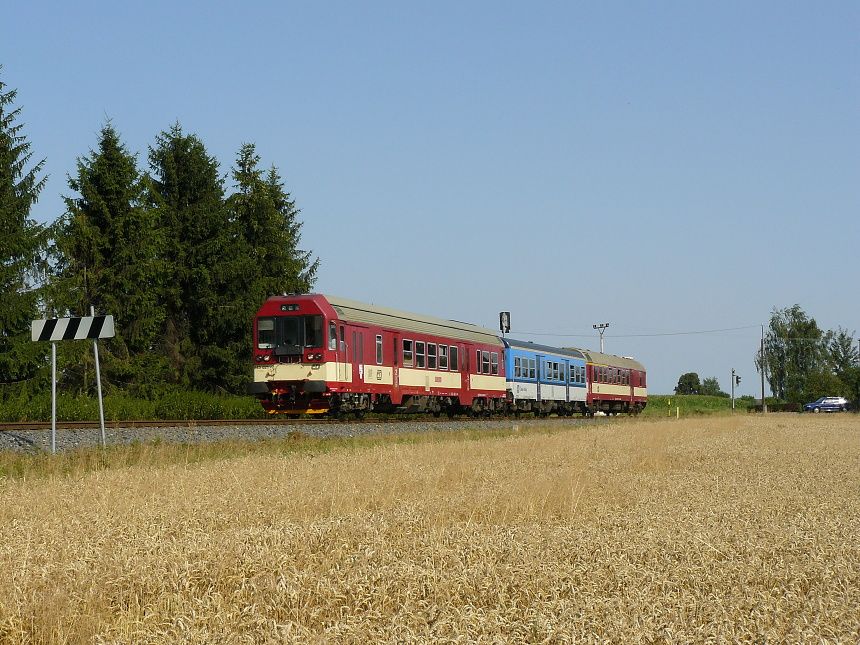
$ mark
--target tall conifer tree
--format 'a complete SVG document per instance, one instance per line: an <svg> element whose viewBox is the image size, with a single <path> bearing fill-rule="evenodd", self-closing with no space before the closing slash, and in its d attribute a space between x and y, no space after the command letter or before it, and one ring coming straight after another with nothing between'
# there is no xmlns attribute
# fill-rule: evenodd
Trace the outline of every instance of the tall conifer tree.
<svg viewBox="0 0 860 645"><path fill-rule="evenodd" d="M17 122L22 108L12 107L17 94L0 81L0 303L0 384L22 382L32 378L44 362L45 354L44 344L32 343L30 336L30 322L38 316L38 285L47 232L30 217L30 211L44 185L45 178L39 176L44 164L44 159L28 167L32 158L30 146L22 132L22 125Z"/></svg>
<svg viewBox="0 0 860 645"><path fill-rule="evenodd" d="M224 308L230 305L224 285L229 282L229 276L225 275L231 252L232 234L224 203L223 182L216 159L208 154L202 142L197 136L186 134L178 124L159 134L149 153L152 202L158 212L165 238L165 286L162 292L165 309L164 346L176 383L206 388L221 385L213 380L218 370L206 364L206 357L220 352L222 340L219 336L220 318L230 313Z"/></svg>
<svg viewBox="0 0 860 645"><path fill-rule="evenodd" d="M236 191L226 200L234 238L230 275L231 308L228 327L224 329L225 339L229 338L228 372L232 377L228 387L237 391L243 382L247 381L251 354L251 332L253 315L268 295L286 292L303 293L310 290L314 282L319 261L311 258L311 253L298 249L302 225L298 218L299 211L289 193L285 191L282 179L274 166L267 172L259 167L260 158L253 144L244 144L238 153L232 174Z"/></svg>
<svg viewBox="0 0 860 645"><path fill-rule="evenodd" d="M111 381L140 383L142 379L150 379L157 370L153 364L154 350L159 349L164 316L159 299L159 287L162 275L160 255L163 243L154 212L146 207L145 181L137 168L136 157L129 153L112 124L106 123L100 132L97 150L78 160L76 176L68 178L69 186L79 196L65 198L67 211L56 227L57 248L60 253L55 291L56 302L74 315L89 315L91 305L98 313L114 315L117 337L105 344L105 359Z"/></svg>

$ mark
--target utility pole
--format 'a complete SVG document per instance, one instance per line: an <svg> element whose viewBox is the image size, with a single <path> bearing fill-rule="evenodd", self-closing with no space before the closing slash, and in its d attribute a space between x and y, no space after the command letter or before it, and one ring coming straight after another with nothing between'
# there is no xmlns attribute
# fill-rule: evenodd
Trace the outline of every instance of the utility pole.
<svg viewBox="0 0 860 645"><path fill-rule="evenodd" d="M605 331L610 325L610 323L606 322L607 323L593 324L593 328L599 332L600 338L600 352L604 354L604 341L603 336Z"/></svg>
<svg viewBox="0 0 860 645"><path fill-rule="evenodd" d="M764 324L761 327L761 385L762 413L767 413L767 408L765 396L765 371L766 363L764 349Z"/></svg>

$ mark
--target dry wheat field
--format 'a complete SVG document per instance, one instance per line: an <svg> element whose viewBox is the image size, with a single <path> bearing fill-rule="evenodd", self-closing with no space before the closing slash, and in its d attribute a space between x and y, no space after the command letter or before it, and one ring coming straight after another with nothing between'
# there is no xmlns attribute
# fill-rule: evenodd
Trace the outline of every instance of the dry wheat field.
<svg viewBox="0 0 860 645"><path fill-rule="evenodd" d="M501 437L451 436L328 451L256 454L204 462L106 468L83 474L0 479L0 642L9 643L663 643L858 643L860 639L860 416L738 415L733 417L609 423L582 428L523 430Z"/></svg>

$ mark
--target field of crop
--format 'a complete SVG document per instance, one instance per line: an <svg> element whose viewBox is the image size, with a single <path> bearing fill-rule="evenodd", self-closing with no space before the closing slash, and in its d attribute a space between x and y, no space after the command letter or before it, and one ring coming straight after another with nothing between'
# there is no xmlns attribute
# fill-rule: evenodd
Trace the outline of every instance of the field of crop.
<svg viewBox="0 0 860 645"><path fill-rule="evenodd" d="M410 442L394 439L300 450L270 445L228 457L183 461L183 447L159 446L148 463L125 466L109 452L84 469L0 479L0 643L486 642L615 643L663 642L858 643L860 632L860 416L749 415L728 417L607 423L574 430L514 431L507 436L423 435Z"/></svg>

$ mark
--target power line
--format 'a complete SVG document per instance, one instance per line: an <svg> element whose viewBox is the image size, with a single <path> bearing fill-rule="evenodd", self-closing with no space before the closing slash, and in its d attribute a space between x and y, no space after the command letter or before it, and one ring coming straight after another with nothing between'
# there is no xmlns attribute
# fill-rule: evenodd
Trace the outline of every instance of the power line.
<svg viewBox="0 0 860 645"><path fill-rule="evenodd" d="M649 337L657 337L710 334L753 329L760 329L761 325L750 325L728 328L705 330L686 331L674 332L647 333L627 334L618 334L608 335L607 338L626 338ZM593 334L566 334L523 331L522 335L575 338L594 338Z"/></svg>

